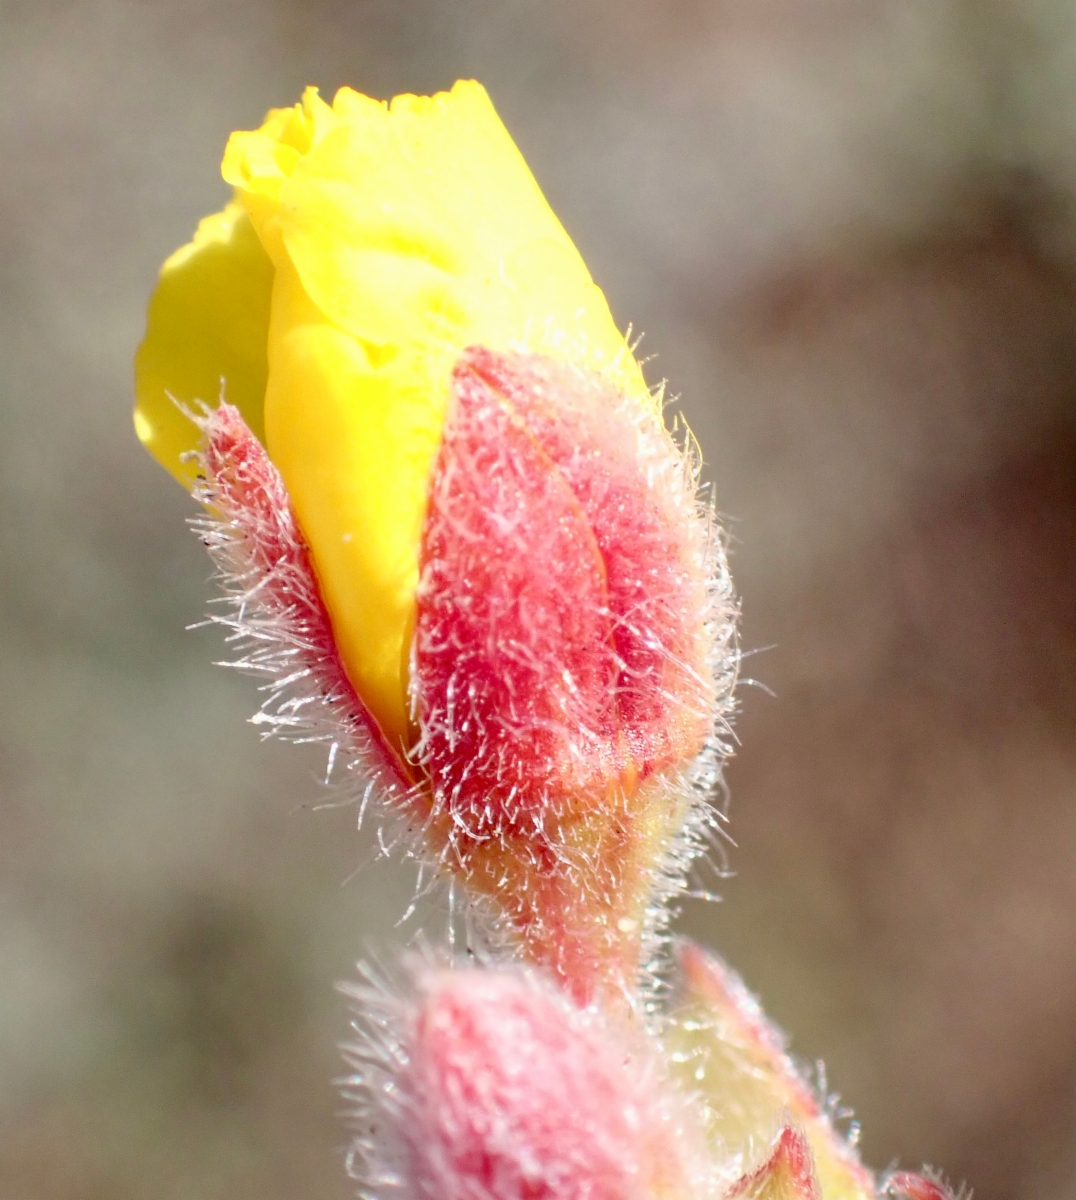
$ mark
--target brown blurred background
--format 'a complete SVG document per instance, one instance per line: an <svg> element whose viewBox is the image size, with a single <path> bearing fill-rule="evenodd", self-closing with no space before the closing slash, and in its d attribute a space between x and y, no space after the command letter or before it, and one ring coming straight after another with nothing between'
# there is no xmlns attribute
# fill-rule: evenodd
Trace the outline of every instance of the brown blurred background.
<svg viewBox="0 0 1076 1200"><path fill-rule="evenodd" d="M210 666L223 652L214 632L183 632L204 611L208 562L183 524L191 504L139 448L130 427L130 360L158 265L226 195L216 170L226 136L316 82L327 95L344 82L376 95L443 88L462 75L481 77L623 323L633 322L698 432L733 545L752 685L742 688L741 750L729 772L735 849L721 905L688 904L681 924L724 952L862 1120L864 1154L873 1165L937 1163L988 1200L1076 1200L1076 5L1053 0L0 0L0 1199L5 1200L267 1200L346 1196L334 1075L347 1012L333 988L368 946L391 946L411 887L408 872L381 864L354 874L372 848L349 809L319 812L318 753L256 742L253 684Z"/></svg>

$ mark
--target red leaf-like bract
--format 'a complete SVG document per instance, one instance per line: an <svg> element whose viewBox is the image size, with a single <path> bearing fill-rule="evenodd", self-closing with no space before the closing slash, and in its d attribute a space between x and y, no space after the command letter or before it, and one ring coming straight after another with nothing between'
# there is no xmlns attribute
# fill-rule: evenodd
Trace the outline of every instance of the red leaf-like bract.
<svg viewBox="0 0 1076 1200"><path fill-rule="evenodd" d="M475 346L462 356L454 371L452 403L432 483L423 543L412 683L423 733L418 756L430 773L435 795L461 828L479 839L531 827L629 791L655 772L689 761L702 747L711 726L714 701L706 638L706 538L690 489L685 494L683 462L654 412L627 401L602 377L536 355L500 354Z"/></svg>

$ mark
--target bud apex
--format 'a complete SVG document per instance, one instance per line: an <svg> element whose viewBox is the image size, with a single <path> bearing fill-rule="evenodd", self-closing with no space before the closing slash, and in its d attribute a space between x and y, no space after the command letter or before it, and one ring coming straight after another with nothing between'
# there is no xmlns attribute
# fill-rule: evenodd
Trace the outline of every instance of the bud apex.
<svg viewBox="0 0 1076 1200"><path fill-rule="evenodd" d="M822 1193L815 1175L810 1145L802 1132L794 1127L785 1127L780 1132L767 1159L760 1167L741 1178L728 1193L727 1200L822 1200Z"/></svg>
<svg viewBox="0 0 1076 1200"><path fill-rule="evenodd" d="M952 1188L942 1181L923 1174L901 1171L888 1175L881 1192L896 1197L905 1197L909 1200L958 1200L962 1190L955 1194Z"/></svg>

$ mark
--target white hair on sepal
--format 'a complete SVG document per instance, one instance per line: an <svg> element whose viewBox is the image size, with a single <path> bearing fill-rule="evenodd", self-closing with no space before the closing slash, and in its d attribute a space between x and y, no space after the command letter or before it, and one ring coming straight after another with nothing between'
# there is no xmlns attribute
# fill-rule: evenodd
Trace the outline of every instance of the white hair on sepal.
<svg viewBox="0 0 1076 1200"><path fill-rule="evenodd" d="M258 678L264 698L251 720L263 737L325 746L327 755L324 783L337 797L322 804L355 806L360 827L375 800L378 853L387 856L403 846L409 858L419 849L414 820L407 816L422 788L403 777L344 672L305 543L280 474L235 408L223 402L215 409L186 413L201 429L204 446L191 454L199 469L192 493L206 511L187 521L212 558L219 594L208 601L215 610L193 627L219 626L235 656L218 664Z"/></svg>
<svg viewBox="0 0 1076 1200"><path fill-rule="evenodd" d="M641 988L644 1009L661 1025L661 1001L668 990L668 977L671 966L669 924L678 913L675 903L679 897L717 898L710 889L688 887L692 872L709 870L719 879L727 877L727 847L732 843L727 830L727 790L723 766L734 750L735 738L732 726L741 661L738 637L739 608L728 564L726 531L718 517L712 486L701 485L702 453L695 436L679 411L670 425L636 406L636 424L644 461L653 462L652 486L662 486L700 534L695 550L706 585L703 625L713 697L710 730L700 754L671 773L668 786L685 797L683 820L674 828L654 869L654 883L645 916ZM666 401L664 381L653 389L658 413L674 400Z"/></svg>

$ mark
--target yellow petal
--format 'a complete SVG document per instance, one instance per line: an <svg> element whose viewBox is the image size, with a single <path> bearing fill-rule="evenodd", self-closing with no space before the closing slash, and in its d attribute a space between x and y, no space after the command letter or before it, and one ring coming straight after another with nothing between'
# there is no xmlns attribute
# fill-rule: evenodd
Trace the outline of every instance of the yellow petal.
<svg viewBox="0 0 1076 1200"><path fill-rule="evenodd" d="M417 551L425 509L427 481L440 439L443 412L430 402L429 368L416 347L405 348L387 367L375 368L359 343L330 322L306 296L293 269L286 265L278 278L270 346L270 380L266 400L267 436L273 459L286 482L296 515L314 554L315 565L341 656L352 682L394 749L403 750L409 744L406 698L407 661L413 625L418 570Z"/></svg>
<svg viewBox="0 0 1076 1200"><path fill-rule="evenodd" d="M266 356L273 268L241 204L233 201L221 212L202 219L193 240L166 260L149 306L146 333L135 359L135 429L148 450L188 488L194 480L195 468L179 456L198 447L201 435L193 423L179 410L172 399L192 408L199 402L215 405L222 394L242 411L245 420L258 437L263 438L263 405L268 369Z"/></svg>

